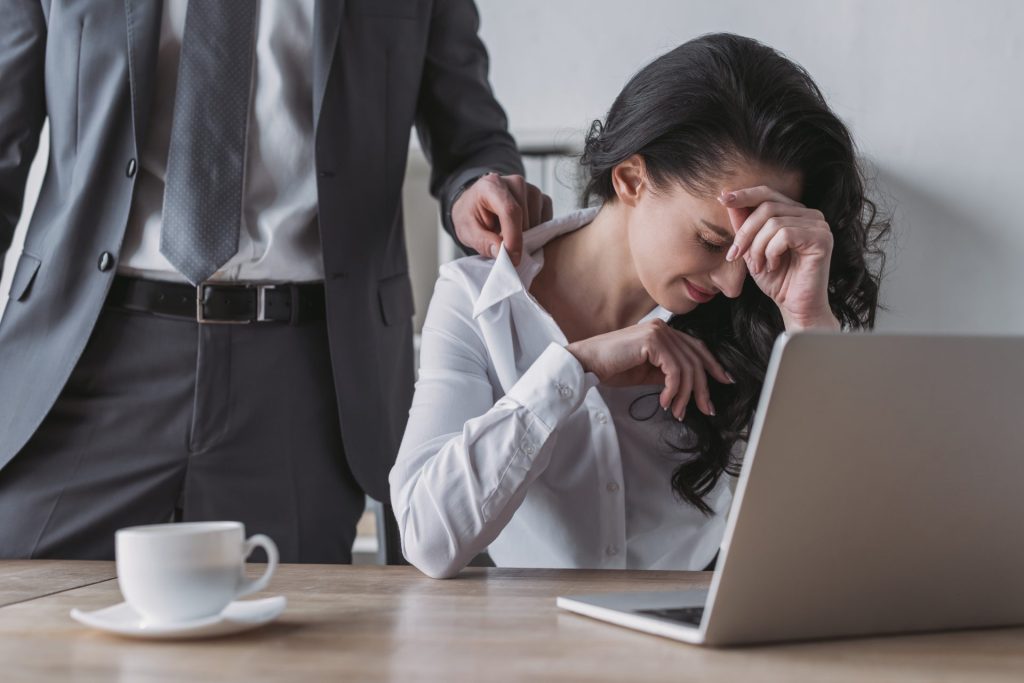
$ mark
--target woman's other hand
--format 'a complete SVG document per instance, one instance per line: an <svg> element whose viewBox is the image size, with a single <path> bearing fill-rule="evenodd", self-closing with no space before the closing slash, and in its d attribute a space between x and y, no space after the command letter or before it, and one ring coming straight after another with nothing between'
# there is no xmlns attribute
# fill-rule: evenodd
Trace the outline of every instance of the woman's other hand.
<svg viewBox="0 0 1024 683"><path fill-rule="evenodd" d="M840 325L831 311L828 300L828 277L833 244L832 232L822 213L816 209L809 208L772 188L763 186L724 192L718 200L727 208L736 235L726 258L730 262L742 257L754 281L779 307L787 330L816 328L839 329Z"/></svg>
<svg viewBox="0 0 1024 683"><path fill-rule="evenodd" d="M734 383L730 376L702 341L670 327L661 318L568 344L567 348L580 362L585 371L594 373L602 383L616 386L665 385L658 400L662 408L668 410L681 422L692 394L699 410L708 415L715 415L708 384L708 376L722 383Z"/></svg>

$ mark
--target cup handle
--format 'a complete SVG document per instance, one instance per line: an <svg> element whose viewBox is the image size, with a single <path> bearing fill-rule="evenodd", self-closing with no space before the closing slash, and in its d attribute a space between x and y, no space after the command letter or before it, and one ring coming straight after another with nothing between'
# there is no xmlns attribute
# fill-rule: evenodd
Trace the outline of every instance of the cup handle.
<svg viewBox="0 0 1024 683"><path fill-rule="evenodd" d="M262 547L266 552L268 559L266 568L262 576L253 580L245 579L235 597L240 597L264 590L268 584L278 564L279 556L277 547L271 538L262 534L256 534L245 541L243 548L243 554L246 560L257 547Z"/></svg>

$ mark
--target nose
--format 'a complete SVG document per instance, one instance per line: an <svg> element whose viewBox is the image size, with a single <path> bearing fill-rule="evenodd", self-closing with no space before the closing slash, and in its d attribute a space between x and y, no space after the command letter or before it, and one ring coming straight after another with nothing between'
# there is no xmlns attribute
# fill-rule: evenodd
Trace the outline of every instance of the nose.
<svg viewBox="0 0 1024 683"><path fill-rule="evenodd" d="M744 281L747 275L747 267L744 259L737 259L731 263L723 259L718 268L711 272L710 277L712 281L728 298L737 298L741 293Z"/></svg>

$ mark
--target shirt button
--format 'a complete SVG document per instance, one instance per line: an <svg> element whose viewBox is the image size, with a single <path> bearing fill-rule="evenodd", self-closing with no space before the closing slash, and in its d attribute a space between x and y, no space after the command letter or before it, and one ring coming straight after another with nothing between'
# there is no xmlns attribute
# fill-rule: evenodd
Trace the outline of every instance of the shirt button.
<svg viewBox="0 0 1024 683"><path fill-rule="evenodd" d="M137 161L133 158L128 161L126 169L126 175L129 179L135 175L137 168Z"/></svg>
<svg viewBox="0 0 1024 683"><path fill-rule="evenodd" d="M533 444L526 443L524 447L524 451L527 455L531 455L532 456L535 452L535 448Z"/></svg>
<svg viewBox="0 0 1024 683"><path fill-rule="evenodd" d="M606 549L606 554L609 556L616 556L619 551L618 547L614 545L609 545Z"/></svg>
<svg viewBox="0 0 1024 683"><path fill-rule="evenodd" d="M104 251L100 256L98 262L98 267L101 272L107 272L113 267L114 261L113 255L109 252Z"/></svg>
<svg viewBox="0 0 1024 683"><path fill-rule="evenodd" d="M611 493L614 493L618 491L620 487L616 482L609 482L606 487L606 490Z"/></svg>
<svg viewBox="0 0 1024 683"><path fill-rule="evenodd" d="M558 390L559 396L564 399L568 399L572 397L573 393L572 389L568 386L564 384L558 384Z"/></svg>
<svg viewBox="0 0 1024 683"><path fill-rule="evenodd" d="M598 413L596 417L599 423L604 424L608 423L608 418L606 414L604 413Z"/></svg>

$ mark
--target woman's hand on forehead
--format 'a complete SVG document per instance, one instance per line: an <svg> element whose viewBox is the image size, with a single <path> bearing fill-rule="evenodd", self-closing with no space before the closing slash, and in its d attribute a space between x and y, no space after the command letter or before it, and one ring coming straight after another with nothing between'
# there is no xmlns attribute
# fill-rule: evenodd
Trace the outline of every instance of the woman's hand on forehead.
<svg viewBox="0 0 1024 683"><path fill-rule="evenodd" d="M829 224L819 210L808 207L780 191L764 185L755 187L723 191L718 201L726 207L735 236L725 259L730 262L742 258L755 282L779 307L788 329L815 327L838 328L838 323L831 311L828 300L828 284L833 238Z"/></svg>

